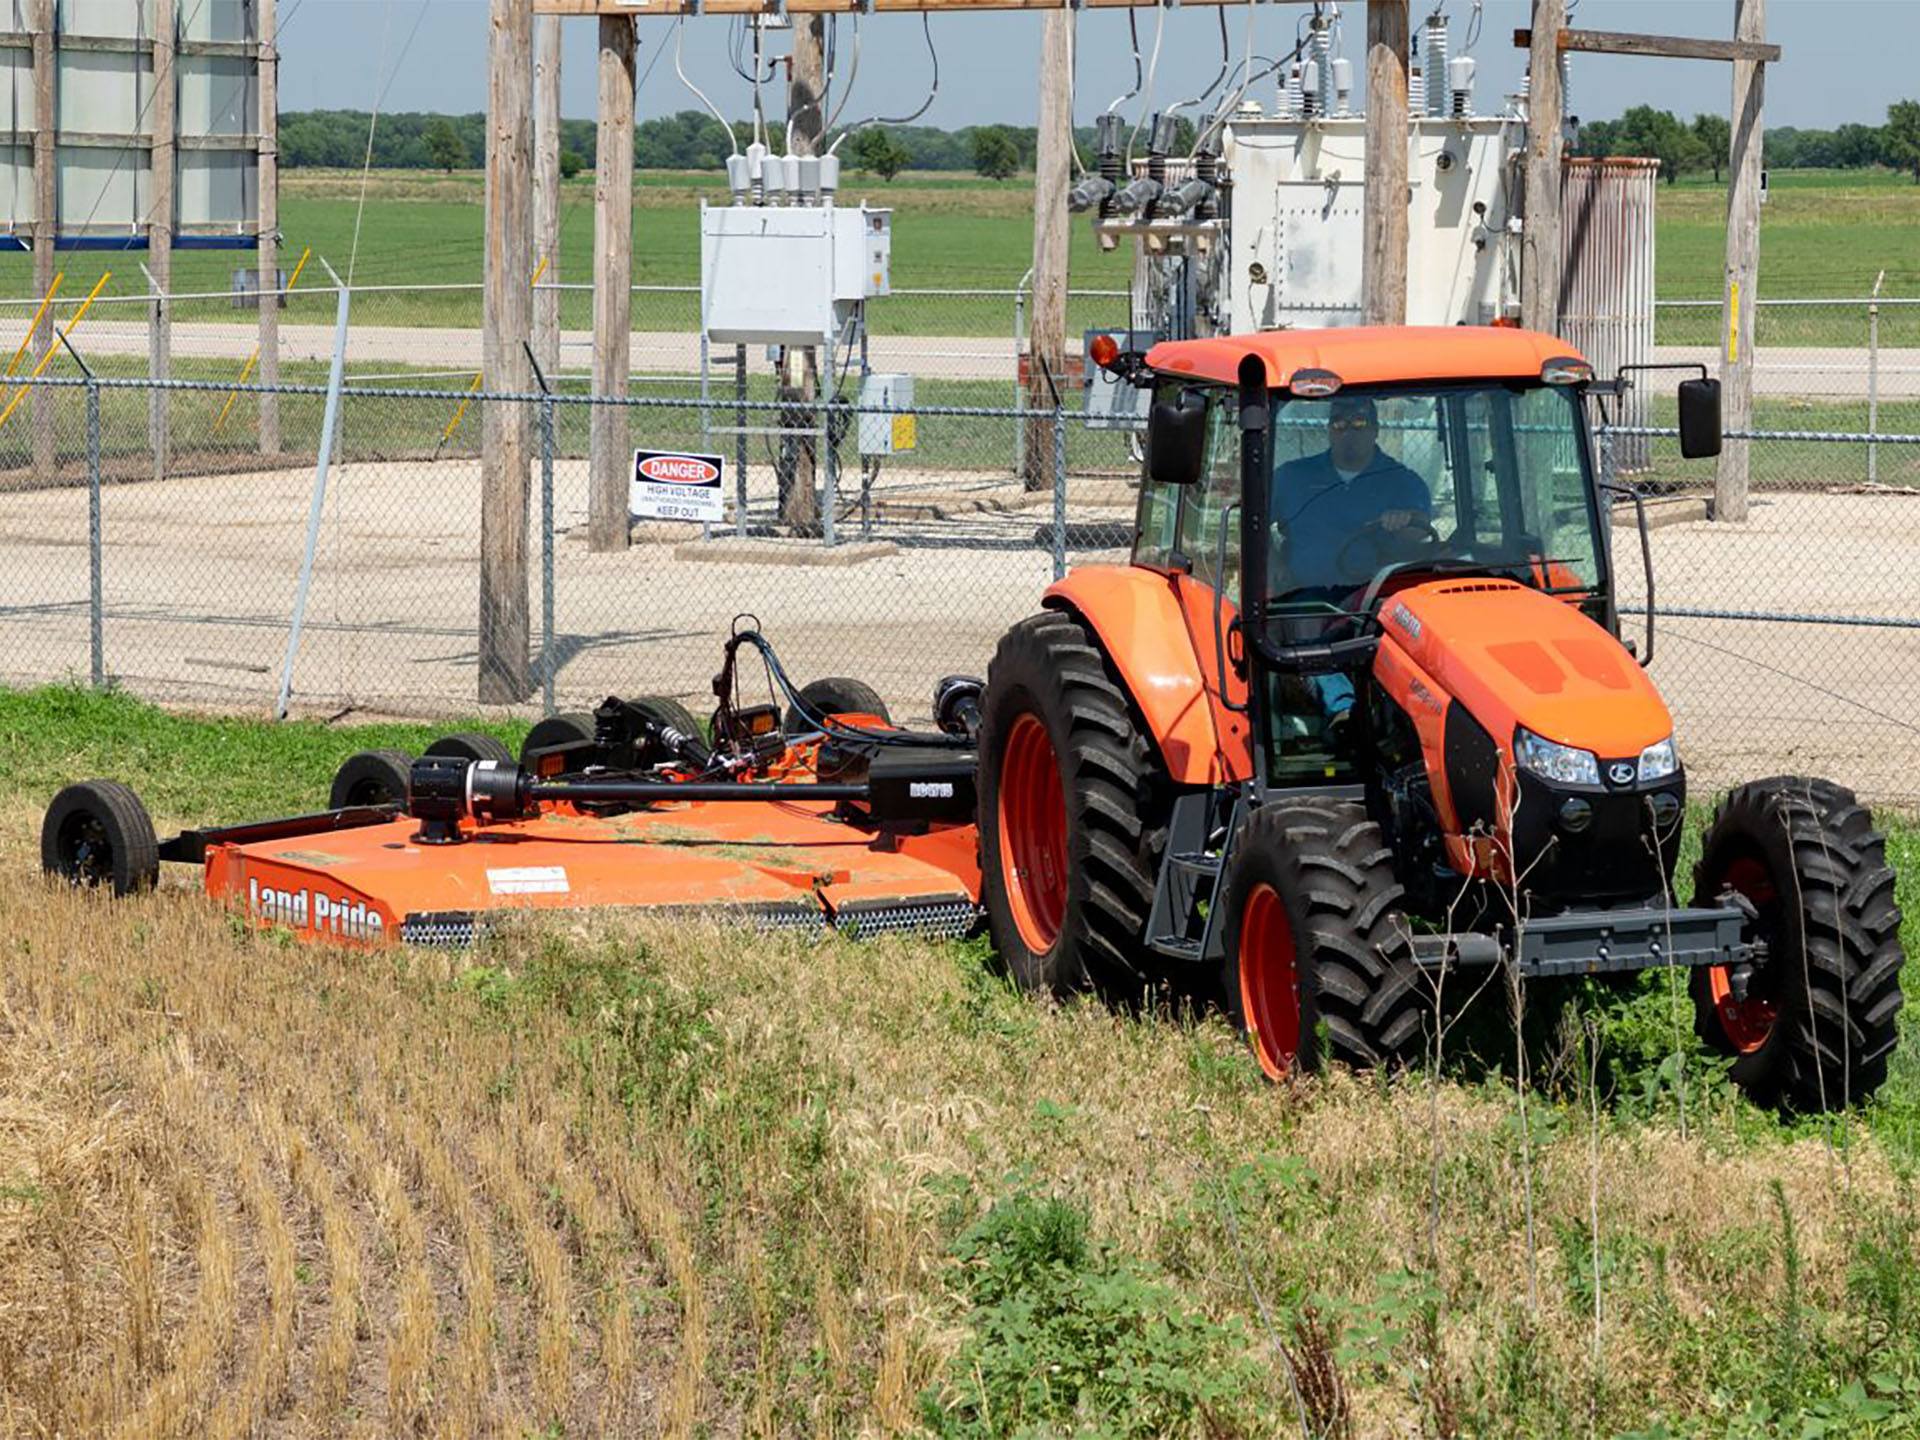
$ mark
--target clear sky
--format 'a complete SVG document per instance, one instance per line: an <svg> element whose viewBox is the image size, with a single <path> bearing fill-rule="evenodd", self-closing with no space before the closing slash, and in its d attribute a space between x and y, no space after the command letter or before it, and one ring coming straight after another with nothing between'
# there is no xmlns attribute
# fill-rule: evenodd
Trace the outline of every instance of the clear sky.
<svg viewBox="0 0 1920 1440"><path fill-rule="evenodd" d="M384 86L386 110L477 111L485 105L488 0L279 0L282 25L281 109L367 109ZM1769 124L1828 127L1851 121L1879 123L1893 99L1920 98L1920 0L1771 0L1769 37L1784 47L1783 61L1768 74ZM993 121L1033 123L1040 18L1034 14L944 14L930 21L941 69L939 91L924 121L948 127ZM1717 63L1576 55L1571 107L1576 114L1604 119L1645 102L1685 114L1729 108L1730 68ZM920 18L895 14L862 21L862 57L844 119L910 113L927 97L931 74ZM1216 12L1190 7L1139 13L1140 49L1150 53L1157 24L1165 23L1152 93L1156 104L1191 95L1211 82L1221 62ZM1732 24L1733 0L1577 0L1573 23L1590 28L1727 37ZM1106 10L1081 16L1075 115L1084 124L1132 85L1133 67L1125 14ZM684 24L684 69L730 117L750 113L750 87L728 63L731 20L697 16ZM1485 0L1476 57L1482 110L1517 83L1522 61L1511 32L1529 21L1529 0ZM642 20L638 111L644 117L698 106L675 74L675 23ZM587 17L564 22L563 103L568 117L590 118L594 112L597 24ZM1272 56L1289 48L1308 5L1268 4L1252 9L1255 53ZM1341 4L1346 53L1363 71L1364 2ZM1226 11L1233 55L1243 52L1249 10L1236 5ZM1473 7L1471 0L1445 0L1457 49ZM853 21L838 21L844 79L851 60ZM777 82L766 98L770 115L783 110ZM787 36L772 33L768 52L785 53ZM1416 24L1433 6L1413 0ZM1271 87L1262 85L1254 96L1270 105Z"/></svg>

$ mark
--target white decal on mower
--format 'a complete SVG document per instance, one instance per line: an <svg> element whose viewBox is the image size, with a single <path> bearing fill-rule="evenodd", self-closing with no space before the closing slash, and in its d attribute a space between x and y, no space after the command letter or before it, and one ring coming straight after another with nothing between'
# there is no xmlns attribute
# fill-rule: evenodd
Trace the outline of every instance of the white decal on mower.
<svg viewBox="0 0 1920 1440"><path fill-rule="evenodd" d="M297 930L311 930L317 934L364 940L379 940L384 934L384 921L379 912L365 902L336 896L320 890L286 889L261 885L257 879L248 878L248 908L251 915L267 923L284 925Z"/></svg>
<svg viewBox="0 0 1920 1440"><path fill-rule="evenodd" d="M912 781L910 785L910 796L917 799L954 798L954 787L951 782L926 781Z"/></svg>
<svg viewBox="0 0 1920 1440"><path fill-rule="evenodd" d="M487 874L490 892L495 895L510 895L551 893L558 894L570 893L570 884L564 867L552 866L548 867L519 867L488 869Z"/></svg>

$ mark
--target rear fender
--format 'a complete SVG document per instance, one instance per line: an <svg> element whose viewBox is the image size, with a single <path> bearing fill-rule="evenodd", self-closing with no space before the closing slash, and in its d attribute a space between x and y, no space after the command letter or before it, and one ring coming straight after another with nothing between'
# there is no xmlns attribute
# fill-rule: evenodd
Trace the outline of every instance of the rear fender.
<svg viewBox="0 0 1920 1440"><path fill-rule="evenodd" d="M1173 783L1209 787L1248 778L1253 774L1246 718L1225 710L1209 681L1211 667L1197 655L1175 579L1157 572L1132 565L1079 567L1045 591L1043 606L1073 615L1092 630L1137 709Z"/></svg>

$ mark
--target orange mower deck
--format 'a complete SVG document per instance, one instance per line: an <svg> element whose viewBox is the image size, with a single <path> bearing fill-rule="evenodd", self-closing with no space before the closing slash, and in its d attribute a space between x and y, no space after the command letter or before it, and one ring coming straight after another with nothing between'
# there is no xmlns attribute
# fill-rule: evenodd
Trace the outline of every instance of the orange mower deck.
<svg viewBox="0 0 1920 1440"><path fill-rule="evenodd" d="M895 930L954 937L971 929L977 911L979 882L973 826L935 827L916 837L877 833L835 818L830 804L771 801L750 804L694 802L605 817L559 808L528 818L468 827L458 844L421 844L411 817L288 838L210 845L205 862L206 891L264 925L284 926L304 939L363 944L467 942L492 922L519 912L586 909L702 913L778 928L836 927L867 933Z"/></svg>

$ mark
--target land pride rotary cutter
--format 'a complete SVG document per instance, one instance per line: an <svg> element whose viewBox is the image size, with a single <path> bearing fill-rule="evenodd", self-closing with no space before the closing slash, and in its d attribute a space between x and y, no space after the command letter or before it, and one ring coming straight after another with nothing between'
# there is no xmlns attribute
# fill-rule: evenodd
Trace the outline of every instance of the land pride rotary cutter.
<svg viewBox="0 0 1920 1440"><path fill-rule="evenodd" d="M464 736L417 762L377 754L349 762L326 814L156 841L134 798L111 783L72 787L54 801L42 838L51 871L128 888L150 882L159 856L203 863L209 891L311 936L460 939L500 910L581 905L742 906L776 922L962 931L980 914L1012 975L1034 990L1130 989L1183 975L1242 1024L1269 1075L1326 1060L1388 1066L1420 1056L1446 970L1500 965L1529 978L1687 968L1700 1032L1757 1100L1810 1110L1864 1098L1884 1080L1900 1001L1899 917L1883 839L1852 793L1829 781L1785 776L1736 787L1713 810L1687 904L1674 895L1686 786L1669 711L1644 671L1654 645L1649 549L1645 638L1622 638L1609 508L1592 463L1587 410L1620 391L1558 340L1506 327L1289 331L1161 343L1142 356L1098 342L1092 358L1152 396L1132 564L1076 568L1000 643L984 681L942 682L935 734L895 730L872 693L843 681L795 691L755 630L729 641L711 739L670 702L618 701L537 727L517 765ZM1718 387L1702 377L1679 386L1682 453L1719 449ZM760 647L791 714L730 703L742 645Z"/></svg>

